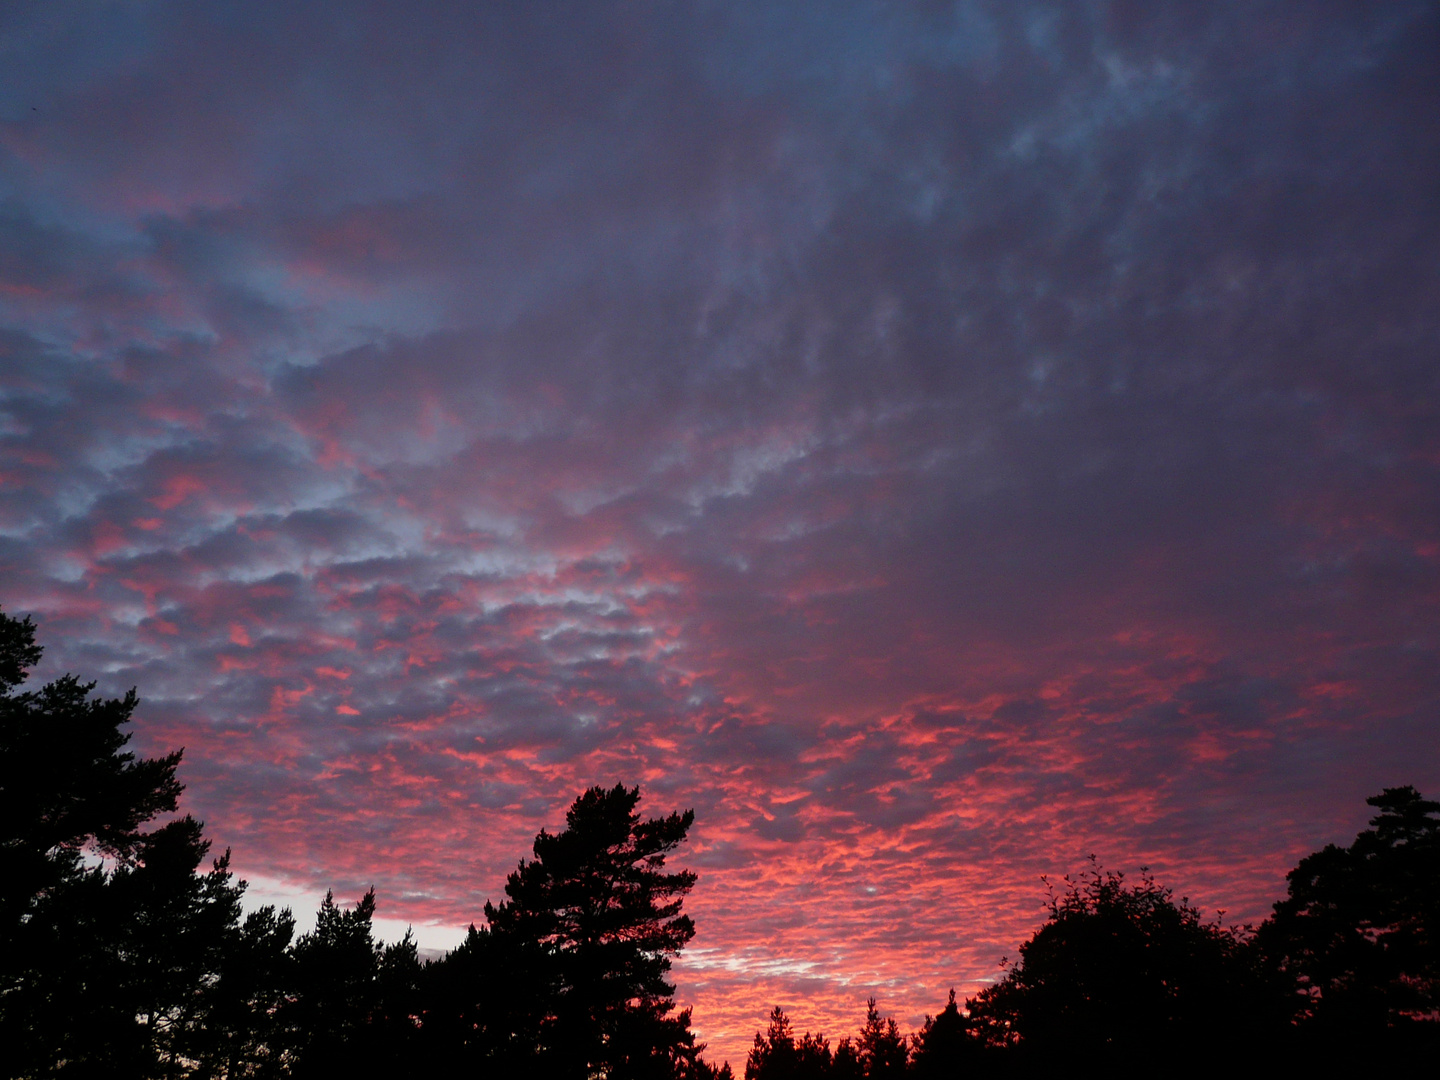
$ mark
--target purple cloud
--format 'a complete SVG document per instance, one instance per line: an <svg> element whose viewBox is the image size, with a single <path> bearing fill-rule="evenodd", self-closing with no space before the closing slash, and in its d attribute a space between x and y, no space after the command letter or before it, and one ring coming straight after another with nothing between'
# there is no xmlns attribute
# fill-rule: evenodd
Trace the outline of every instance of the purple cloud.
<svg viewBox="0 0 1440 1080"><path fill-rule="evenodd" d="M696 943L678 978L704 1038L735 1062L771 1003L833 1033L852 1026L868 992L909 1022L983 983L1038 919L1038 874L1075 868L1091 850L1241 919L1261 917L1296 857L1359 826L1365 796L1390 783L1440 788L1432 746L1440 713L1440 437L1436 17L1426 4L1279 7L980 4L884 11L863 5L490 9L165 4L83 13L34 4L0 18L0 602L38 616L48 651L39 678L68 670L143 694L135 741L150 752L185 745L186 802L245 873L285 896L378 889L384 914L438 928L470 922L533 837L589 782L640 782L653 809L695 805Z"/></svg>

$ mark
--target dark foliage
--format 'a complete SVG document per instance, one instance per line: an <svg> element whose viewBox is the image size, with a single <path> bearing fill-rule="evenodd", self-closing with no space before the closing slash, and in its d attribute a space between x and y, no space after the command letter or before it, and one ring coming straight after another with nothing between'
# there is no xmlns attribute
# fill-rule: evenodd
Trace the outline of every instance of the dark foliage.
<svg viewBox="0 0 1440 1080"><path fill-rule="evenodd" d="M764 1034L757 1033L746 1063L745 1080L819 1080L832 1075L833 1060L828 1042L823 1035L807 1033L797 1042L789 1019L780 1007L776 1006L772 1011L768 1028Z"/></svg>
<svg viewBox="0 0 1440 1080"><path fill-rule="evenodd" d="M1288 876L1288 896L1276 904L1273 916L1259 929L1259 947L1276 971L1293 981L1299 1001L1295 1004L1306 1041L1362 1051L1379 1045L1440 1048L1440 815L1440 803L1423 799L1413 787L1388 789L1366 801L1380 811L1349 847L1329 846L1304 858Z"/></svg>
<svg viewBox="0 0 1440 1080"><path fill-rule="evenodd" d="M438 1075L470 1073L516 1075L537 1060L542 1050L542 1023L551 982L541 945L493 935L487 927L478 930L472 925L460 946L426 967L423 987L424 1055L429 1068Z"/></svg>
<svg viewBox="0 0 1440 1080"><path fill-rule="evenodd" d="M1243 933L1202 918L1200 912L1143 874L1137 885L1097 867L1050 898L1047 923L1020 950L1020 957L1003 979L968 1003L971 1024L987 1047L1016 1049L1031 1060L1057 1061L1076 1054L1140 1061L1162 1052L1209 1057L1254 1053L1257 1020L1264 1015L1263 995Z"/></svg>
<svg viewBox="0 0 1440 1080"><path fill-rule="evenodd" d="M206 1052L200 1056L200 1076L268 1078L286 1076L294 1056L282 1009L289 1001L295 980L292 944L295 921L289 910L281 912L267 906L249 914L229 935L229 946L221 962L218 977L209 993L210 1006L206 1024Z"/></svg>
<svg viewBox="0 0 1440 1080"><path fill-rule="evenodd" d="M20 943L21 928L55 890L83 875L81 853L88 848L124 861L136 859L147 838L140 827L155 816L175 809L181 788L174 775L182 752L157 759L138 759L124 748L130 736L122 731L138 702L133 690L122 699L91 699L94 686L67 675L35 691L15 693L41 655L30 619L19 620L0 612L0 856L7 870L0 878L0 951L10 956Z"/></svg>
<svg viewBox="0 0 1440 1080"><path fill-rule="evenodd" d="M832 1055L828 1040L821 1034L806 1033L797 1040L788 1017L780 1007L773 1008L766 1032L756 1034L753 1046L746 1059L745 1080L888 1080L911 1075L911 1053L894 1020L880 1017L874 998L867 1000L866 1020L857 1038L841 1038Z"/></svg>
<svg viewBox="0 0 1440 1080"><path fill-rule="evenodd" d="M856 1043L857 1058L867 1080L897 1080L905 1074L909 1058L907 1044L893 1018L882 1018L877 1010L875 998L867 1000L866 1019Z"/></svg>
<svg viewBox="0 0 1440 1080"><path fill-rule="evenodd" d="M640 791L618 785L612 789L592 788L579 797L567 813L565 829L554 836L542 831L534 842L534 861L523 861L505 882L506 901L484 908L491 932L505 950L532 957L545 977L532 987L538 1052L555 1076L665 1077L689 1067L697 1055L687 1010L674 1012L672 985L665 980L672 960L694 936L693 922L680 912L684 897L694 885L696 875L687 871L664 873L665 858L685 839L694 812L643 821L635 811Z"/></svg>
<svg viewBox="0 0 1440 1080"><path fill-rule="evenodd" d="M198 872L208 850L199 823L187 817L144 832L155 815L174 810L181 789L174 775L181 753L141 760L124 749L130 736L120 730L136 707L135 693L118 700L91 699L92 685L67 675L35 691L15 692L40 656L31 622L0 614L0 854L6 867L0 883L0 1041L12 1075L173 1076L206 1049L211 994L238 916L240 887L232 882L226 853L207 874Z"/></svg>
<svg viewBox="0 0 1440 1080"><path fill-rule="evenodd" d="M377 903L372 889L351 910L342 910L328 892L318 912L315 930L295 941L289 993L277 1008L278 1027L292 1054L291 1074L300 1077L403 1075L413 1064L418 1048L421 967L414 942L408 933L402 941L387 947L374 941L371 922Z"/></svg>
<svg viewBox="0 0 1440 1080"><path fill-rule="evenodd" d="M957 1077L963 1072L979 1067L987 1058L984 1046L974 1032L970 1019L960 1011L953 988L945 1007L936 1017L927 1017L920 1031L914 1035L911 1062L912 1075L930 1080Z"/></svg>

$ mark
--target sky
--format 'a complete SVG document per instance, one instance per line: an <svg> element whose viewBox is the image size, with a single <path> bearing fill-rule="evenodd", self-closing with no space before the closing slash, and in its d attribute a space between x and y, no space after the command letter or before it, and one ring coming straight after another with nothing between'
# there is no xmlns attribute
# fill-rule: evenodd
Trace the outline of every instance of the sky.
<svg viewBox="0 0 1440 1080"><path fill-rule="evenodd" d="M373 884L388 934L411 922L427 948L453 944L531 844L589 784L639 784L649 814L694 807L697 823L676 861L701 875L687 905L699 930L674 979L712 1056L738 1062L772 1004L833 1037L858 1027L869 994L907 1027L991 980L1043 917L1044 875L1140 867L1228 923L1263 919L1297 858L1364 826L1367 796L1401 783L1440 793L1440 16L1432 3L833 3L809 4L6 4L0 16L0 605L35 617L47 652L36 679L72 670L111 695L139 687L133 745L151 755L184 746L184 802L261 901L312 911L327 888L349 902Z"/></svg>

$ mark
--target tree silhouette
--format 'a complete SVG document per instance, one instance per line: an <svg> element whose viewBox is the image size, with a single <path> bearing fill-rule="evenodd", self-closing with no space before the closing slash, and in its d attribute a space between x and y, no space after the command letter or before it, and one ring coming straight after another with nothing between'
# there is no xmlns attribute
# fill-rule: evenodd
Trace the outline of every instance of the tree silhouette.
<svg viewBox="0 0 1440 1080"><path fill-rule="evenodd" d="M823 1035L806 1032L800 1040L796 1041L790 1021L781 1007L775 1006L771 1012L767 1029L763 1037L758 1031L746 1061L745 1080L819 1080L831 1076L832 1058L828 1042Z"/></svg>
<svg viewBox="0 0 1440 1080"><path fill-rule="evenodd" d="M288 1075L293 1058L293 1035L286 1027L286 1006L292 999L294 958L291 948L296 920L288 910L279 912L271 905L250 913L239 927L231 929L216 981L211 989L203 1050L195 1054L199 1075L218 1077L247 1077L261 1080Z"/></svg>
<svg viewBox="0 0 1440 1080"><path fill-rule="evenodd" d="M231 881L226 853L205 875L197 872L209 849L198 823L188 816L148 832L142 828L157 814L174 810L181 787L174 777L181 753L140 761L124 748L130 736L120 731L138 703L133 690L120 700L91 699L93 685L65 675L35 691L15 693L41 655L31 621L0 614L0 854L6 871L0 875L0 1038L10 1070L17 1075L169 1076L188 1070L204 1049L211 995L238 912L242 884Z"/></svg>
<svg viewBox="0 0 1440 1080"><path fill-rule="evenodd" d="M239 919L244 884L231 876L228 851L202 871L209 847L199 822L188 816L149 829L152 818L177 806L179 753L144 760L125 750L136 694L115 700L92 700L90 685L67 675L31 693L15 692L40 657L32 622L0 614L0 855L0 1072L11 1076L130 1077L291 1077L442 1075L467 1072L677 1080L730 1080L730 1071L701 1061L686 1011L676 1013L666 974L695 929L680 907L696 876L663 868L694 820L691 812L643 821L635 811L639 789L592 789L575 800L562 833L536 837L534 857L509 876L504 903L485 907L489 924L436 965L421 965L412 936L388 947L374 941L374 891L346 910L327 893L313 931L295 940L291 913L265 908Z"/></svg>
<svg viewBox="0 0 1440 1080"><path fill-rule="evenodd" d="M973 1032L969 1019L960 1013L955 991L951 988L945 1008L936 1017L927 1016L921 1029L913 1038L911 1070L914 1075L925 1079L957 1076L964 1069L976 1066L983 1058L983 1047Z"/></svg>
<svg viewBox="0 0 1440 1080"><path fill-rule="evenodd" d="M830 1075L835 1080L863 1080L864 1070L854 1041L847 1036L842 1038L836 1047L832 1061Z"/></svg>
<svg viewBox="0 0 1440 1080"><path fill-rule="evenodd" d="M857 1056L866 1080L897 1080L905 1074L908 1063L908 1047L893 1018L882 1019L876 1006L876 999L872 997L867 1002L866 1019L856 1043Z"/></svg>
<svg viewBox="0 0 1440 1080"><path fill-rule="evenodd" d="M558 987L547 948L539 941L523 941L516 935L497 935L471 925L464 941L438 961L426 966L422 986L424 1020L422 1031L425 1059L432 1075L471 1073L513 1075L533 1066L543 1053L542 1030L549 1031L548 1008Z"/></svg>
<svg viewBox="0 0 1440 1080"><path fill-rule="evenodd" d="M88 849L123 861L134 858L145 837L140 827L157 815L174 810L182 788L174 776L182 754L180 750L159 759L138 759L124 748L131 737L119 729L129 721L138 701L133 688L123 699L91 699L93 686L67 674L35 691L14 693L42 657L30 618L15 619L0 610L0 856L7 872L0 876L0 954L13 955L23 923L55 888L82 875L82 852Z"/></svg>
<svg viewBox="0 0 1440 1080"><path fill-rule="evenodd" d="M796 1051L792 1025L781 1007L777 1005L773 1007L765 1033L756 1032L752 1048L748 1054L744 1076L746 1080L792 1080L796 1071Z"/></svg>
<svg viewBox="0 0 1440 1080"><path fill-rule="evenodd" d="M294 993L281 1015L295 1047L292 1075L299 1077L328 1077L336 1074L390 1076L409 1067L418 1045L416 1020L420 1010L420 966L414 940L408 932L401 942L387 946L375 941L371 927L377 899L372 888L348 911L336 904L332 893L327 893L318 912L315 929L294 942Z"/></svg>
<svg viewBox="0 0 1440 1080"><path fill-rule="evenodd" d="M1200 912L1145 875L1131 886L1122 874L1093 869L1050 900L1048 921L1020 949L1020 958L1001 980L967 1003L972 1023L989 1046L1020 1049L1031 1062L1097 1053L1111 1060L1145 1061L1162 1052L1206 1057L1254 1051L1262 1009L1245 942L1238 930L1202 920Z"/></svg>
<svg viewBox="0 0 1440 1080"><path fill-rule="evenodd" d="M643 821L635 811L640 790L619 785L609 790L594 786L579 797L566 814L566 829L555 835L542 831L534 842L534 861L522 861L505 882L506 901L484 908L491 932L508 949L535 954L549 975L554 994L539 1004L539 1050L554 1076L667 1077L694 1067L698 1051L689 1027L690 1011L673 1012L673 986L665 980L672 961L694 935L693 923L680 909L696 878L691 871L664 873L665 860L684 839L693 819L693 811Z"/></svg>
<svg viewBox="0 0 1440 1080"><path fill-rule="evenodd" d="M239 921L241 889L230 875L228 850L205 874L197 873L210 848L199 823L189 816L164 826L145 838L135 861L120 864L105 884L106 910L112 925L107 944L116 952L109 965L115 974L108 995L112 1006L137 1018L141 1037L158 1059L161 1075L174 1076L189 1071L186 1063L205 1055L209 1049L212 992Z"/></svg>
<svg viewBox="0 0 1440 1080"><path fill-rule="evenodd" d="M1440 850L1440 803L1423 799L1414 787L1389 788L1366 802L1380 811L1349 847L1329 846L1304 858L1287 876L1288 893L1259 931L1259 945L1271 963L1298 984L1300 1021L1309 1039L1330 1045L1347 1044L1365 1049L1390 1041L1440 1043Z"/></svg>
<svg viewBox="0 0 1440 1080"><path fill-rule="evenodd" d="M894 1020L880 1017L874 997L867 1001L866 1020L857 1039L843 1038L832 1055L824 1035L806 1032L799 1040L795 1038L790 1020L779 1006L773 1008L766 1031L756 1035L746 1061L745 1080L896 1080L908 1074L910 1056L907 1044Z"/></svg>

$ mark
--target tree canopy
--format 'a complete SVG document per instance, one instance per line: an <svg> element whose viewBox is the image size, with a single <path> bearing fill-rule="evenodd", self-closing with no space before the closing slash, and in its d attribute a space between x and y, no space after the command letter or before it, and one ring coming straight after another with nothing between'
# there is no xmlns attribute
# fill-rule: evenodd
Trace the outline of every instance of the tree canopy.
<svg viewBox="0 0 1440 1080"><path fill-rule="evenodd" d="M968 1002L970 1022L979 1038L992 1048L1016 1048L1029 1058L1057 1059L1077 1052L1143 1058L1163 1049L1209 1054L1250 1048L1250 1024L1258 1003L1249 954L1240 930L1204 919L1199 911L1145 874L1133 883L1120 873L1102 870L1094 861L1089 871L1050 896L1046 923L1024 944L1003 978Z"/></svg>
<svg viewBox="0 0 1440 1080"><path fill-rule="evenodd" d="M131 736L120 728L129 722L138 700L134 690L119 699L91 698L94 686L68 674L34 691L16 692L42 657L32 620L12 618L0 610L0 854L7 871L0 879L0 948L7 952L15 947L14 935L46 896L81 873L81 853L88 847L127 863L140 857L148 837L140 827L159 814L174 811L182 788L175 776L182 754L181 750L156 759L139 759L125 748Z"/></svg>
<svg viewBox="0 0 1440 1080"><path fill-rule="evenodd" d="M774 1006L765 1034L756 1033L753 1046L748 1055L744 1075L746 1080L820 1080L833 1075L833 1059L828 1040L821 1034L806 1033L797 1041L791 1023L781 1006ZM847 1041L846 1055L854 1057Z"/></svg>
<svg viewBox="0 0 1440 1080"><path fill-rule="evenodd" d="M665 860L683 841L694 819L692 810L647 820L638 815L639 789L591 787L567 811L565 829L554 836L542 830L533 844L534 861L522 861L505 884L506 901L484 907L492 934L514 950L530 950L548 974L540 1026L541 1051L564 1076L665 1076L696 1057L689 1010L674 1012L674 986L666 980L672 962L694 935L693 921L680 910L697 877L690 871L665 872Z"/></svg>
<svg viewBox="0 0 1440 1080"><path fill-rule="evenodd" d="M141 760L125 748L131 736L122 730L138 703L133 690L121 699L92 699L93 686L67 674L34 691L16 692L42 657L31 621L0 613L0 855L5 862L0 895L0 1035L17 1074L158 1075L190 1053L206 1018L207 994L238 912L239 887L232 883L226 854L206 873L196 873L209 851L200 824L188 816L145 831L155 816L175 810L181 787L174 775L182 753Z"/></svg>
<svg viewBox="0 0 1440 1080"><path fill-rule="evenodd" d="M1330 1040L1366 1043L1389 1031L1405 1039L1432 1037L1440 1015L1440 803L1424 799L1413 787L1389 788L1366 802L1380 811L1348 847L1329 845L1303 859L1287 876L1288 897L1276 903L1273 917L1261 928L1260 945L1271 963L1295 982L1300 1020Z"/></svg>

